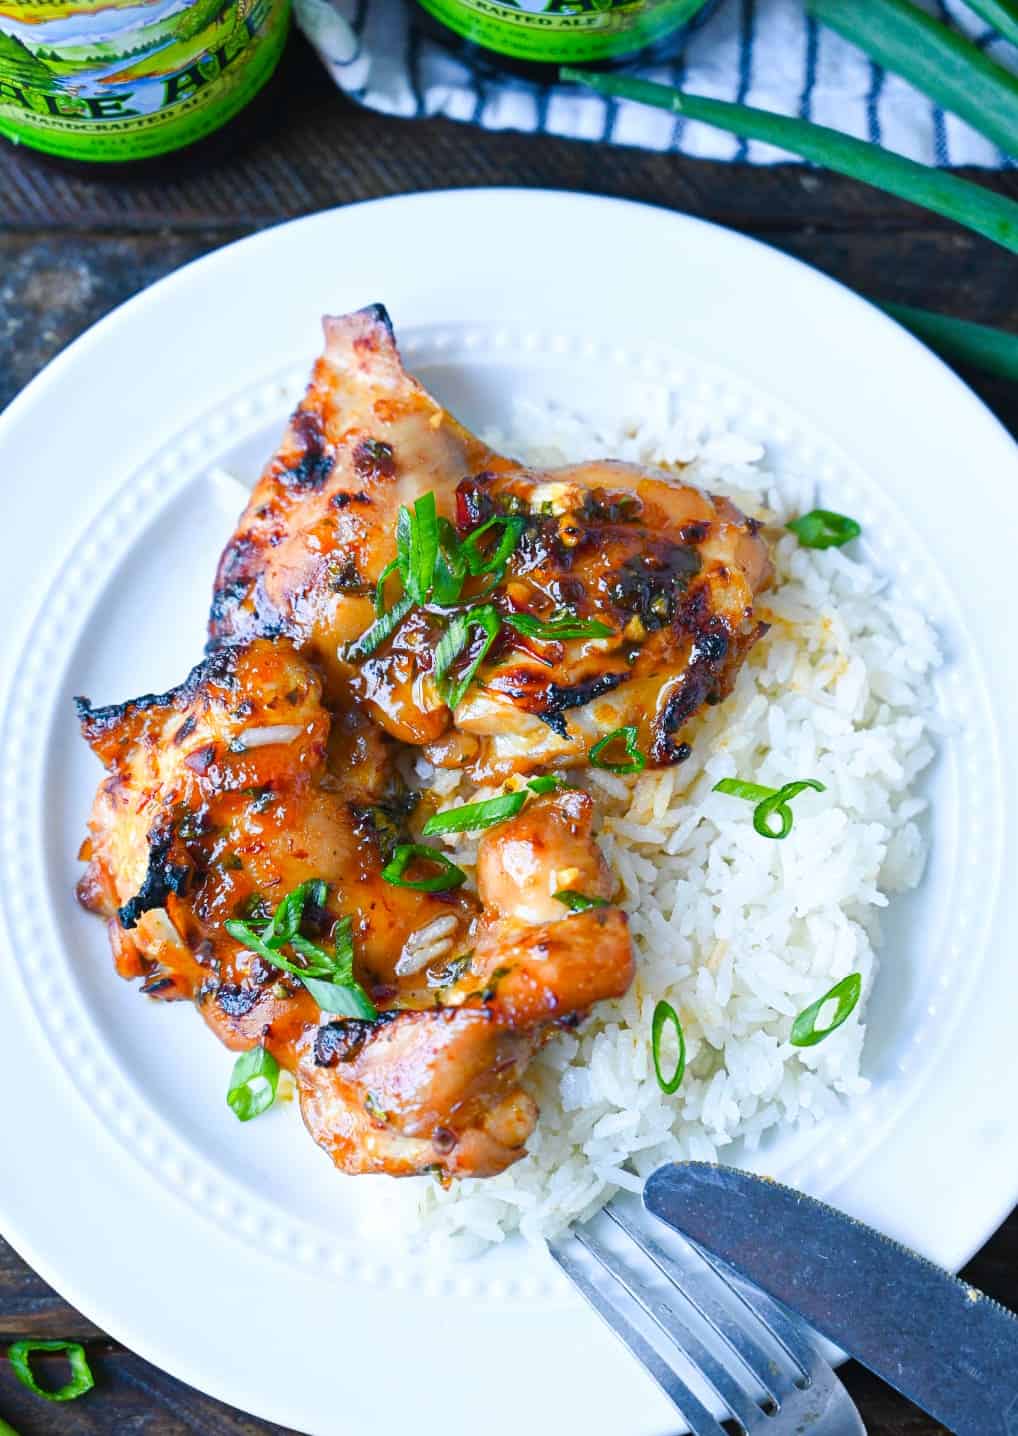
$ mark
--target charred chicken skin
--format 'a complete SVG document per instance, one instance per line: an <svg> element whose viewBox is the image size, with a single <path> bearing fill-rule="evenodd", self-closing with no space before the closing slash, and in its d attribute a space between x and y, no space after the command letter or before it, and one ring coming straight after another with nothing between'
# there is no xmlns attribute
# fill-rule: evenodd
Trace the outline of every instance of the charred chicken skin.
<svg viewBox="0 0 1018 1436"><path fill-rule="evenodd" d="M580 793L552 794L492 833L484 846L478 894L422 892L383 880L384 860L407 809L393 777L391 741L353 708L324 709L320 676L287 640L261 640L213 654L174 691L103 709L78 701L83 734L108 770L98 789L82 854L88 865L78 889L83 904L106 918L118 971L160 999L190 998L222 1041L238 1051L260 1044L296 1075L302 1111L312 1134L343 1171L490 1175L521 1157L537 1110L518 1082L530 1058L558 1023L574 1021L598 1000L626 990L633 965L624 915L615 907L574 915L549 899L558 869L585 864L603 889L607 881L591 830L591 801ZM289 947L284 970L230 934L226 924L269 917L289 893L312 882L322 898L302 911L299 939L329 949L343 920L349 919L355 981L377 1011L372 1020L330 1018L300 978L301 950ZM430 932L440 932L443 959L422 969L413 957ZM507 843L516 857L502 872L493 856ZM546 909L535 908L532 893L544 873ZM472 953L471 959L450 962L443 956Z"/></svg>
<svg viewBox="0 0 1018 1436"><path fill-rule="evenodd" d="M689 753L681 730L702 705L727 695L744 656L766 627L754 617L754 598L769 582L771 566L758 526L724 498L715 498L663 472L606 460L538 473L496 454L459 424L403 368L385 311L377 307L325 323L326 349L276 456L265 470L219 566L210 625L212 647L261 634L286 634L323 666L330 687L349 690L380 725L404 743L431 746L436 763L471 764L475 777L491 778L548 764L583 762L592 744L619 728L636 724L640 748L658 766L679 762ZM414 594L405 550L400 557L400 512L428 498L440 533L438 569L428 590ZM439 642L457 620L466 632L450 666L438 667ZM380 611L391 620L380 642L365 641ZM460 585L447 581L459 563Z"/></svg>

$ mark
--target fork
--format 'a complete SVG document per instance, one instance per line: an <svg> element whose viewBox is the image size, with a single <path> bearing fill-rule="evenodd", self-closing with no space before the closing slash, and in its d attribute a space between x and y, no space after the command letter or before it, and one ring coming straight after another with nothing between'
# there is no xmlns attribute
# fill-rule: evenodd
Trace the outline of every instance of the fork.
<svg viewBox="0 0 1018 1436"><path fill-rule="evenodd" d="M586 1223L548 1242L552 1257L673 1402L693 1436L727 1436L731 1429L749 1436L865 1436L865 1429L854 1404L816 1344L818 1339L796 1316L645 1211L637 1198L622 1194ZM726 1413L719 1420L713 1413L720 1405Z"/></svg>

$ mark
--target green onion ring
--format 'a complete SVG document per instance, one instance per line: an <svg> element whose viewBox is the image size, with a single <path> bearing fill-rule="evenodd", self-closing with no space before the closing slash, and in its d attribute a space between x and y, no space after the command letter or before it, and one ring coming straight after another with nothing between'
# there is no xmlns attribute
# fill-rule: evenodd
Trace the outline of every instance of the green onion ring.
<svg viewBox="0 0 1018 1436"><path fill-rule="evenodd" d="M840 547L858 537L862 530L858 522L850 517L824 509L815 509L787 523L786 527L795 534L803 547L821 550L833 547Z"/></svg>
<svg viewBox="0 0 1018 1436"><path fill-rule="evenodd" d="M422 892L441 892L460 886L466 879L466 873L436 848L419 844L403 844L396 847L392 858L382 870L382 878L390 884ZM432 862L440 868L440 872L429 878L412 881L403 876L407 868L415 859Z"/></svg>
<svg viewBox="0 0 1018 1436"><path fill-rule="evenodd" d="M787 837L793 826L793 814L788 804L798 794L808 788L821 792L825 791L825 785L813 778L789 783L761 801L753 811L753 829L761 836L777 840L781 840ZM771 815L778 816L780 826L776 833L770 826Z"/></svg>
<svg viewBox="0 0 1018 1436"><path fill-rule="evenodd" d="M19 1381L35 1394L48 1401L61 1402L76 1399L94 1387L95 1381L87 1360L84 1348L80 1343L55 1340L39 1340L28 1339L15 1342L8 1348L8 1357L12 1371ZM71 1370L71 1380L53 1392L38 1385L30 1365L30 1354L37 1351L60 1352L66 1354Z"/></svg>
<svg viewBox="0 0 1018 1436"><path fill-rule="evenodd" d="M641 772L646 766L646 758L637 745L638 730L636 725L628 725L614 730L596 743L590 750L588 756L591 765L617 774L625 774ZM617 741L623 741L629 762L615 763L602 759L600 755L604 750Z"/></svg>
<svg viewBox="0 0 1018 1436"><path fill-rule="evenodd" d="M241 1122L246 1122L272 1107L276 1097L280 1069L277 1060L260 1044L241 1054L234 1064L227 1093L227 1104Z"/></svg>
<svg viewBox="0 0 1018 1436"><path fill-rule="evenodd" d="M669 1095L677 1090L683 1079L686 1061L686 1054L684 1034L678 1014L671 1004L662 999L657 1003L652 1017L651 1038L651 1048L656 1077L661 1090ZM678 1042L678 1057L674 1073L671 1078L666 1080L661 1071L660 1058L660 1045L664 1027L669 1022L673 1025Z"/></svg>
<svg viewBox="0 0 1018 1436"><path fill-rule="evenodd" d="M861 973L853 972L838 982L826 993L799 1013L793 1023L789 1040L792 1045L800 1047L814 1046L823 1040L844 1023L858 1004L862 989ZM837 1003L833 1019L827 1026L818 1029L815 1024L820 1011L831 999Z"/></svg>

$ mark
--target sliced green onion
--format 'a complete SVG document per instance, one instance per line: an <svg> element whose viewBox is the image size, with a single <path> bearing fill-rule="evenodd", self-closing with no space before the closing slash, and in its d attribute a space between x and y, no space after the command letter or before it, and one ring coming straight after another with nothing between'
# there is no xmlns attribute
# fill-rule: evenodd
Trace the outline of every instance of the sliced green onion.
<svg viewBox="0 0 1018 1436"><path fill-rule="evenodd" d="M13 1427L0 1416L0 1436L20 1436Z"/></svg>
<svg viewBox="0 0 1018 1436"><path fill-rule="evenodd" d="M753 824L755 831L764 837L779 840L787 837L793 825L793 815L788 805L792 799L807 788L820 792L826 791L825 785L817 780L811 779L790 782L778 789L761 786L738 779L723 779L714 785L713 790L743 799L754 803ZM778 816L780 828L775 832L770 825L771 816Z"/></svg>
<svg viewBox="0 0 1018 1436"><path fill-rule="evenodd" d="M818 164L870 184L961 223L1018 253L1018 204L982 186L887 151L824 126L738 104L689 95L671 87L623 75L562 68L559 77L591 88L599 93L640 102L705 123L737 135L771 144Z"/></svg>
<svg viewBox="0 0 1018 1436"><path fill-rule="evenodd" d="M1018 381L1018 336L995 328L910 306L878 302L880 307L948 360L959 362L1007 380Z"/></svg>
<svg viewBox="0 0 1018 1436"><path fill-rule="evenodd" d="M274 948L290 943L298 933L307 900L311 899L315 906L324 906L328 890L327 885L321 878L303 882L285 896L278 906L262 936L267 945Z"/></svg>
<svg viewBox="0 0 1018 1436"><path fill-rule="evenodd" d="M405 589L415 603L424 603L432 587L438 548L438 525L435 493L429 492L416 499L412 512L404 506L400 508L397 525L397 558Z"/></svg>
<svg viewBox="0 0 1018 1436"><path fill-rule="evenodd" d="M553 894L554 899L564 905L572 912L577 913L610 905L608 900L600 897L587 895L572 889L562 889Z"/></svg>
<svg viewBox="0 0 1018 1436"><path fill-rule="evenodd" d="M966 0L967 5L1011 43L1018 45L1018 7L1010 0Z"/></svg>
<svg viewBox="0 0 1018 1436"><path fill-rule="evenodd" d="M813 1046L820 1042L844 1023L858 1004L862 989L862 975L856 972L850 974L836 984L826 993L799 1013L793 1023L789 1040L792 1045L802 1047ZM817 1027L817 1019L822 1009L833 1000L837 1005L830 1021L824 1027Z"/></svg>
<svg viewBox="0 0 1018 1436"><path fill-rule="evenodd" d="M718 781L711 790L756 803L760 802L774 795L778 791L772 788L759 785L735 778L728 778Z"/></svg>
<svg viewBox="0 0 1018 1436"><path fill-rule="evenodd" d="M26 1339L12 1343L8 1350L8 1357L12 1371L18 1380L35 1394L49 1401L60 1402L76 1399L94 1387L95 1383L83 1346L79 1343L56 1340L42 1340ZM33 1352L60 1352L66 1354L71 1370L71 1379L63 1386L55 1390L49 1390L39 1385L31 1369L30 1357Z"/></svg>
<svg viewBox="0 0 1018 1436"><path fill-rule="evenodd" d="M549 774L539 776L529 780L527 786L533 793L542 795L563 789L574 789L574 786L558 775Z"/></svg>
<svg viewBox="0 0 1018 1436"><path fill-rule="evenodd" d="M496 515L472 532L462 543L461 550L471 575L476 576L501 572L516 547L525 526L525 520L518 516ZM486 558L480 546L480 539L494 527L502 527L502 534L493 551Z"/></svg>
<svg viewBox="0 0 1018 1436"><path fill-rule="evenodd" d="M342 984L324 979L305 976L301 979L304 985L322 1011L353 1018L374 1021L378 1016L378 1010L360 983Z"/></svg>
<svg viewBox="0 0 1018 1436"><path fill-rule="evenodd" d="M448 606L459 600L468 572L467 566L455 528L448 519L441 517L438 521L439 533L439 544L435 567L432 597L435 603L442 606Z"/></svg>
<svg viewBox="0 0 1018 1436"><path fill-rule="evenodd" d="M374 606L376 617L381 619L385 612L385 599L384 595L385 585L388 579L399 567L399 559L392 559L383 569L376 584Z"/></svg>
<svg viewBox="0 0 1018 1436"><path fill-rule="evenodd" d="M637 745L638 730L636 725L628 725L612 731L591 748L588 755L591 765L618 774L624 774L640 772L646 767L646 758ZM602 758L601 754L615 742L623 742L628 760L622 763L612 762Z"/></svg>
<svg viewBox="0 0 1018 1436"><path fill-rule="evenodd" d="M466 879L466 873L436 848L418 844L404 844L396 847L392 858L382 871L382 878L390 884L422 892L435 892L444 891L460 886ZM403 875L414 860L426 861L436 865L440 871L431 877L417 880L409 880Z"/></svg>
<svg viewBox="0 0 1018 1436"><path fill-rule="evenodd" d="M480 666L501 628L501 616L491 604L482 606L457 615L436 649L435 666L435 677L442 687L446 704L453 710L459 705L473 681ZM444 682L448 669L467 643L472 627L480 627L486 636L475 656L457 682ZM444 649L447 638L450 644Z"/></svg>
<svg viewBox="0 0 1018 1436"><path fill-rule="evenodd" d="M270 1108L275 1101L280 1070L277 1060L263 1046L259 1045L241 1054L234 1064L227 1093L227 1103L240 1121L247 1122Z"/></svg>
<svg viewBox="0 0 1018 1436"><path fill-rule="evenodd" d="M250 923L236 919L227 919L223 926L230 936L260 957L271 964L282 966L278 953L271 949ZM293 967L292 971L299 974L300 969Z"/></svg>
<svg viewBox="0 0 1018 1436"><path fill-rule="evenodd" d="M807 0L807 12L861 49L876 63L906 79L924 94L963 119L1009 154L1018 153L1018 79L995 63L969 39L905 0L874 0L846 5L843 0Z"/></svg>
<svg viewBox="0 0 1018 1436"><path fill-rule="evenodd" d="M467 613L456 613L452 617L435 650L433 676L440 689L450 668L467 643L469 636L469 618Z"/></svg>
<svg viewBox="0 0 1018 1436"><path fill-rule="evenodd" d="M405 594L394 606L379 618L351 645L346 648L344 656L348 662L355 662L368 656L389 638L413 607L413 601L409 594Z"/></svg>
<svg viewBox="0 0 1018 1436"><path fill-rule="evenodd" d="M518 813L526 803L527 793L520 791L500 796L489 800L468 804L434 815L427 820L422 831L424 837L429 837L445 833L478 831L502 822Z"/></svg>
<svg viewBox="0 0 1018 1436"><path fill-rule="evenodd" d="M842 546L861 535L861 526L852 518L824 509L815 509L787 523L786 527L797 536L801 545L808 548L823 549Z"/></svg>
<svg viewBox="0 0 1018 1436"><path fill-rule="evenodd" d="M777 840L785 839L793 827L793 815L788 803L796 796L807 788L820 792L825 791L825 785L817 780L809 779L788 783L759 803L753 812L753 826L758 835ZM770 825L771 816L776 816L779 820L779 829L775 832Z"/></svg>
<svg viewBox="0 0 1018 1436"><path fill-rule="evenodd" d="M336 924L333 953L301 936L298 930L308 896L323 906L328 886L318 878L301 884L283 899L272 919L259 934L249 922L231 919L223 925L229 934L269 963L298 978L323 1010L373 1020L378 1014L373 1002L353 975L354 954L351 916L344 917ZM286 944L305 959L304 967L292 962L278 950Z"/></svg>
<svg viewBox="0 0 1018 1436"><path fill-rule="evenodd" d="M670 1095L675 1092L681 1084L684 1075L686 1060L686 1053L683 1029L677 1012L671 1004L662 999L657 1003L652 1017L651 1038L652 1056L657 1080L661 1090ZM663 1031L667 1022L673 1025L678 1044L678 1057L672 1077L665 1079L661 1069L661 1054L660 1050Z"/></svg>
<svg viewBox="0 0 1018 1436"><path fill-rule="evenodd" d="M505 621L524 636L546 641L606 637L612 636L616 630L596 620L583 620L568 612L563 612L544 620L527 613L513 613L506 615Z"/></svg>

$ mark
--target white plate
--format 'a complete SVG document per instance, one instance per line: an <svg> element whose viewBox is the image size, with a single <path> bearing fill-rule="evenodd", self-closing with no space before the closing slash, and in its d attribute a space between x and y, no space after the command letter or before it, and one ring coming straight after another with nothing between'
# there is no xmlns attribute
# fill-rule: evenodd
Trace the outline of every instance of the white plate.
<svg viewBox="0 0 1018 1436"><path fill-rule="evenodd" d="M669 212L575 195L477 190L379 201L302 220L233 245L169 277L99 324L49 367L0 420L8 616L2 639L7 680L0 880L8 933L0 974L0 1075L5 1093L2 1225L13 1243L66 1297L142 1355L225 1401L321 1436L414 1429L506 1436L519 1430L658 1436L676 1426L669 1404L539 1256L514 1243L485 1260L451 1270L400 1257L379 1222L387 1180L337 1177L286 1111L241 1127L222 1101L230 1060L188 1010L145 1003L112 973L103 929L74 904L75 854L97 768L75 732L71 694L106 702L177 681L199 654L214 561L241 502L236 488L209 477L218 462L253 478L319 346L318 315L386 301L410 365L469 423L498 425L520 391L621 414L697 385L711 392L782 461L812 470L827 501L863 520L872 558L934 617L948 653L936 697L949 726L933 779L933 857L921 891L893 908L864 1061L873 1091L820 1130L783 1138L767 1150L766 1167L863 1217L947 1265L958 1266L1004 1216L1015 1199L1016 1060L1015 648L1009 637L1018 463L1008 435L945 367L889 320L831 281L745 238Z"/></svg>

